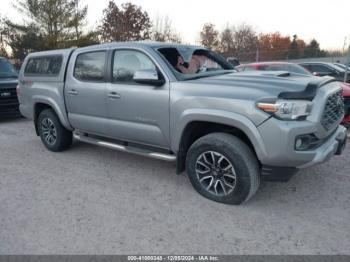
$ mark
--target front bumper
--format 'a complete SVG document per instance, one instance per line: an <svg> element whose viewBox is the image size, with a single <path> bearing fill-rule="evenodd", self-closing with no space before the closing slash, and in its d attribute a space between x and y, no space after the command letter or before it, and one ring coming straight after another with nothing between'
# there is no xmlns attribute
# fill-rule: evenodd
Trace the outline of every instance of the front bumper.
<svg viewBox="0 0 350 262"><path fill-rule="evenodd" d="M11 117L20 115L19 107L19 103L15 88L4 88L0 90L0 118Z"/></svg>
<svg viewBox="0 0 350 262"><path fill-rule="evenodd" d="M272 118L258 127L261 137L265 140L263 141L264 147L263 154L258 155L260 161L264 166L283 167L293 167L299 169L316 165L326 161L337 153L342 153L338 150L346 141L346 137L347 135L346 128L340 125L330 132L330 134L320 133L320 127L309 121L282 121ZM305 134L315 134L320 139L326 139L320 146L315 149L306 151L295 151L295 141L297 136Z"/></svg>
<svg viewBox="0 0 350 262"><path fill-rule="evenodd" d="M341 128L334 137L322 146L317 152L313 160L301 166L297 167L283 167L263 165L261 168L261 179L265 181L280 182L286 182L299 171L299 169L305 168L321 163L327 160L334 155L340 155L345 148L347 140L346 136L344 137Z"/></svg>
<svg viewBox="0 0 350 262"><path fill-rule="evenodd" d="M18 101L14 101L3 103L2 104L0 100L0 118L14 117L22 115L20 114L19 105Z"/></svg>
<svg viewBox="0 0 350 262"><path fill-rule="evenodd" d="M339 126L336 131L326 143L325 143L316 150L315 151L315 156L313 160L303 165L298 167L299 168L305 168L313 166L326 161L332 157L334 155L341 155L344 149L345 149L347 138L347 131L345 127L341 126Z"/></svg>

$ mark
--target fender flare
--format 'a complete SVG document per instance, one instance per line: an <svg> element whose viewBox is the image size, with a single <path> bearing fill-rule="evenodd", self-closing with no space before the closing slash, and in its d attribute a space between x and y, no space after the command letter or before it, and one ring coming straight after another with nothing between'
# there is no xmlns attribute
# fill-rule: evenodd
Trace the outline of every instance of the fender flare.
<svg viewBox="0 0 350 262"><path fill-rule="evenodd" d="M192 122L207 122L221 124L231 126L235 128L239 129L244 132L251 142L257 155L259 159L263 159L267 154L267 152L263 142L263 140L256 126L251 120L244 116L236 113L219 110L195 109L188 109L183 112L178 119L174 124L171 130L175 130L171 145L174 152L178 152L183 134L187 126Z"/></svg>
<svg viewBox="0 0 350 262"><path fill-rule="evenodd" d="M62 125L67 129L71 131L73 131L73 127L70 124L68 120L68 117L65 111L66 110L62 111L62 106L61 106L53 99L49 97L37 95L32 97L33 103L33 116L35 116L35 108L37 104L45 104L51 107L54 111L58 117ZM33 120L36 121L36 119Z"/></svg>

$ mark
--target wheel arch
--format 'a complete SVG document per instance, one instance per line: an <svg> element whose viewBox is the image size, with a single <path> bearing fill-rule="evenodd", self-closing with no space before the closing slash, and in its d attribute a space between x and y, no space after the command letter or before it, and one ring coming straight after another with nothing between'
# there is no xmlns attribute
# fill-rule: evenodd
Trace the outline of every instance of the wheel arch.
<svg viewBox="0 0 350 262"><path fill-rule="evenodd" d="M210 133L219 132L228 133L242 139L252 150L259 161L260 156L266 154L265 148L257 128L251 120L241 115L230 112L208 112L204 114L200 113L190 114L183 118L176 126L176 134L179 134L174 138L172 146L177 155L177 173L182 173L185 169L185 162L188 150L193 143L194 142L201 137Z"/></svg>
<svg viewBox="0 0 350 262"><path fill-rule="evenodd" d="M52 109L55 113L64 127L72 132L72 128L69 123L67 117L66 113L62 111L55 101L49 98L36 97L35 99L34 97L33 115L36 134L39 135L37 124L38 117L41 112L46 109Z"/></svg>

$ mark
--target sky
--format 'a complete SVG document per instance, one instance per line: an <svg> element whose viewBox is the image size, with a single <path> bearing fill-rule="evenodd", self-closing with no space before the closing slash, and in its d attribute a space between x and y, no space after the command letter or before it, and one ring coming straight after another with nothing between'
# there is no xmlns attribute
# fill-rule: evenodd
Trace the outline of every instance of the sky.
<svg viewBox="0 0 350 262"><path fill-rule="evenodd" d="M347 37L346 45L350 45L350 0L234 0L217 0L213 1L183 0L114 0L118 4L128 1L141 6L148 13L151 18L158 16L169 16L172 21L173 27L178 31L185 42L194 44L198 43L199 33L204 23L210 22L216 25L217 29L222 30L227 24L234 25L244 23L252 25L258 33L262 32L265 33L278 31L284 35L292 35L297 34L299 38L309 41L314 38L318 40L322 48L327 49L342 49L344 46L345 38ZM102 17L103 9L107 7L109 0L80 0L84 3L88 5L88 27L92 29L96 28ZM13 8L11 4L14 0L1 0L0 15L8 17L17 21L21 21L21 17Z"/></svg>

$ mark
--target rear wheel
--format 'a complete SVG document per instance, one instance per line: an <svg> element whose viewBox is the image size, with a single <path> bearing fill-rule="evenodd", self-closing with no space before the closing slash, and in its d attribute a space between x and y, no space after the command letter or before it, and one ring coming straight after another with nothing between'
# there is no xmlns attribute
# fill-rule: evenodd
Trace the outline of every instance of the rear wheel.
<svg viewBox="0 0 350 262"><path fill-rule="evenodd" d="M44 109L39 115L37 123L37 127L39 131L39 134L44 145L51 151L55 152L59 152L69 148L72 143L72 133L63 126L55 113L52 109Z"/></svg>
<svg viewBox="0 0 350 262"><path fill-rule="evenodd" d="M236 137L225 133L214 133L205 136L197 140L190 148L187 155L186 164L186 168L191 182L194 187L200 194L209 199L226 204L239 204L250 199L257 192L260 182L259 166L256 157L252 151L243 141Z"/></svg>

